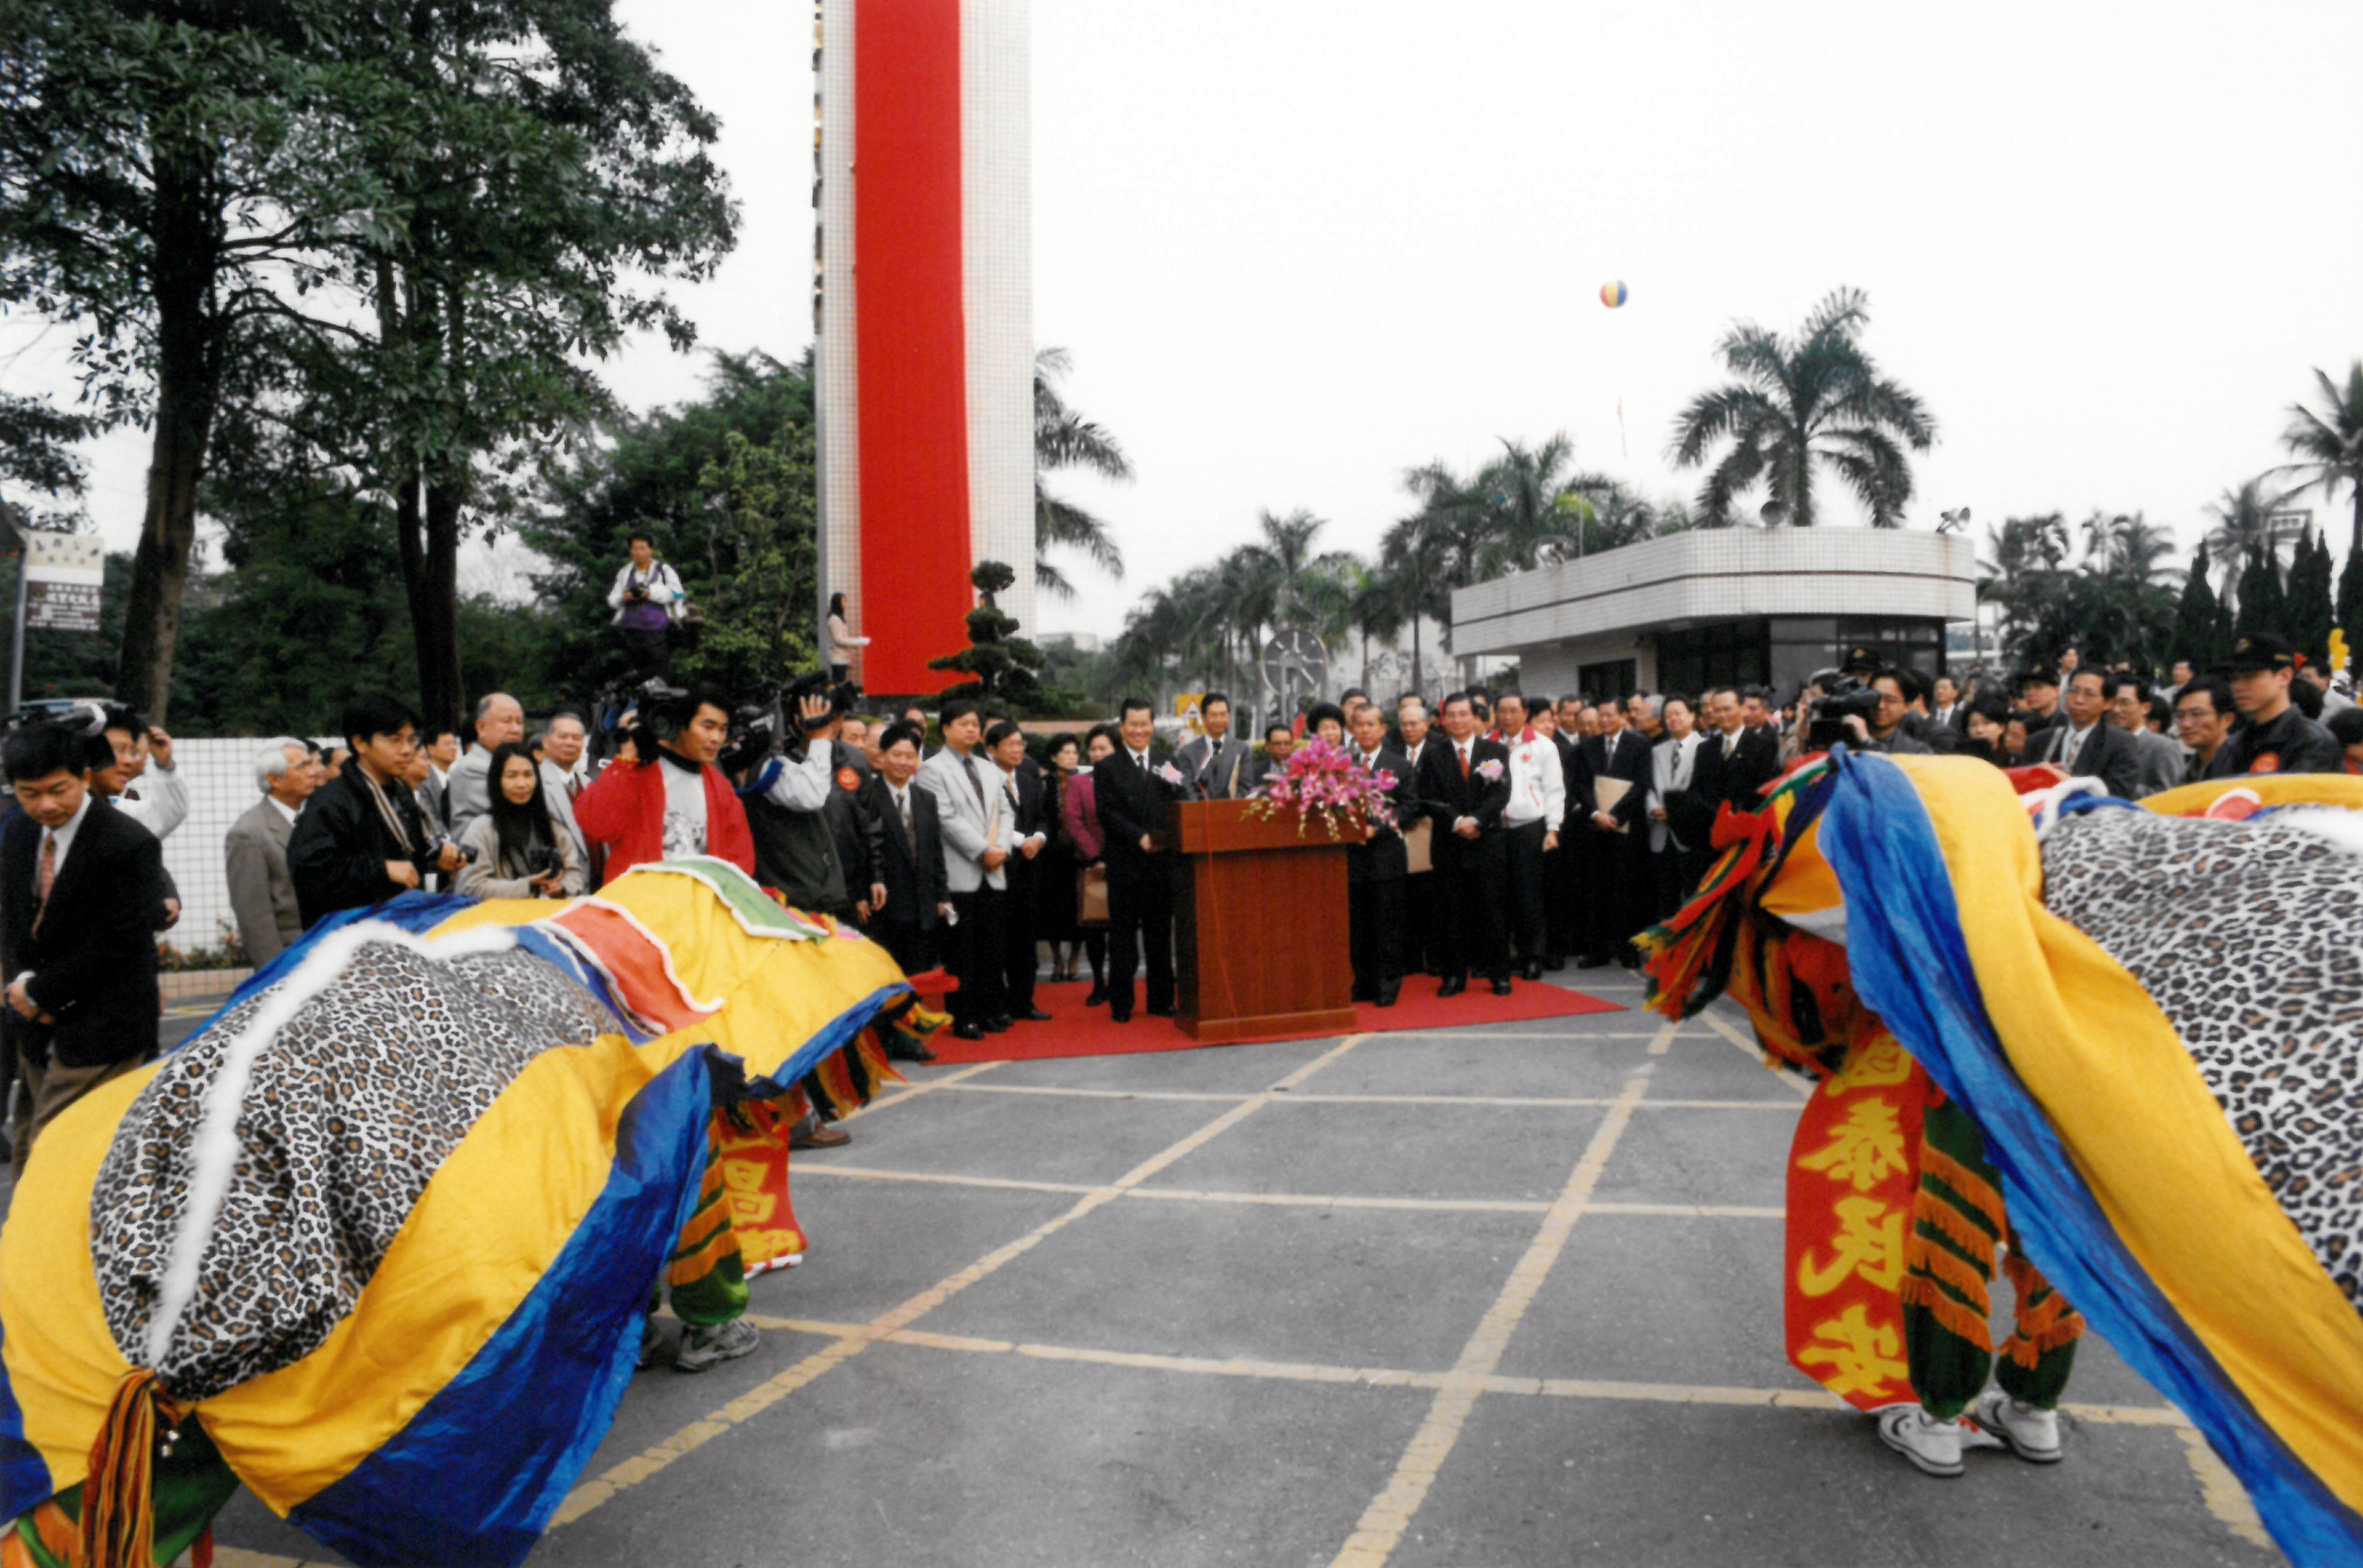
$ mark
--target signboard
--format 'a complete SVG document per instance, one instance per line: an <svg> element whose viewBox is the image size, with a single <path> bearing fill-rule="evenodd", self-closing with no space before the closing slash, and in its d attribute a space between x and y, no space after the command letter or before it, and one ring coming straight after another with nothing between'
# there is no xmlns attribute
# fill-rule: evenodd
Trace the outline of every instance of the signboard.
<svg viewBox="0 0 2363 1568"><path fill-rule="evenodd" d="M24 535L27 628L94 633L100 630L101 598L104 577L104 546L96 536L33 532Z"/></svg>
<svg viewBox="0 0 2363 1568"><path fill-rule="evenodd" d="M1262 652L1259 669L1264 689L1275 711L1283 715L1298 712L1303 703L1317 701L1322 693L1326 672L1326 652L1315 634L1302 629L1281 631L1268 642Z"/></svg>
<svg viewBox="0 0 2363 1568"><path fill-rule="evenodd" d="M1177 695L1175 701L1176 713L1180 720L1182 734L1190 738L1201 737L1204 734L1201 710L1202 693L1187 692Z"/></svg>

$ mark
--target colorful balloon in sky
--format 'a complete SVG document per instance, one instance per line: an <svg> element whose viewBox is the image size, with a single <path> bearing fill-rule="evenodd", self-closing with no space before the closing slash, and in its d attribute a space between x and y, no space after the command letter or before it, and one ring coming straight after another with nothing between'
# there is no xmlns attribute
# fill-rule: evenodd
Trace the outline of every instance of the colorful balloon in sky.
<svg viewBox="0 0 2363 1568"><path fill-rule="evenodd" d="M1600 295L1603 304L1612 309L1622 306L1629 297L1625 284L1621 281L1613 281L1602 285Z"/></svg>

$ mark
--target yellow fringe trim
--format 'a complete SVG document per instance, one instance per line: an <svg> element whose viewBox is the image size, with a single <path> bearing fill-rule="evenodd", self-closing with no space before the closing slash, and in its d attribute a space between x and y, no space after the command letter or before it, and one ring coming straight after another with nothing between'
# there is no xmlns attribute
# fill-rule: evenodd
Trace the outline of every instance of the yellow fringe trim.
<svg viewBox="0 0 2363 1568"><path fill-rule="evenodd" d="M1907 1269L1951 1286L1981 1318L1991 1314L1991 1299L1987 1275L1942 1247L1929 1245L1924 1241L1918 1248L1907 1251Z"/></svg>
<svg viewBox="0 0 2363 1568"><path fill-rule="evenodd" d="M1984 1319L1947 1296L1933 1280L1922 1275L1907 1275L1899 1290L1899 1297L1905 1305L1920 1307L1928 1311L1947 1331L1968 1342L1991 1350L1988 1326Z"/></svg>

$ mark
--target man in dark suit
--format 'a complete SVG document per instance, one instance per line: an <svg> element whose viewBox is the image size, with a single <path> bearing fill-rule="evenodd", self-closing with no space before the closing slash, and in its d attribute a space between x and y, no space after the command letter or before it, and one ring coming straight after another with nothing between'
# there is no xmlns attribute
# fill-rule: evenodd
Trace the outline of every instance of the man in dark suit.
<svg viewBox="0 0 2363 1568"><path fill-rule="evenodd" d="M44 1128L71 1104L156 1055L161 1013L152 913L161 895L161 846L156 836L90 789L86 737L62 725L46 723L20 729L0 747L0 763L22 809L0 835L0 951L17 1050L17 1073L27 1086L13 1131L14 1169L20 1178L32 1144Z"/></svg>
<svg viewBox="0 0 2363 1568"><path fill-rule="evenodd" d="M936 800L915 782L922 759L920 735L899 723L887 729L881 742L879 772L861 790L860 802L882 827L882 851L875 876L887 895L882 904L871 911L866 932L886 948L907 976L936 966L937 922L949 905Z"/></svg>
<svg viewBox="0 0 2363 1568"><path fill-rule="evenodd" d="M421 887L426 875L455 875L462 861L456 843L430 839L414 791L401 780L416 748L416 714L398 699L375 693L356 698L346 709L339 728L352 755L341 772L311 796L291 836L286 857L306 928L342 910L372 905Z"/></svg>
<svg viewBox="0 0 2363 1568"><path fill-rule="evenodd" d="M1767 730L1747 728L1737 690L1723 688L1707 694L1705 713L1712 731L1702 745L1694 765L1692 790L1710 825L1722 804L1730 803L1736 811L1752 812L1759 808L1758 790L1781 773L1778 740ZM1801 715L1800 723L1808 722L1808 715Z"/></svg>
<svg viewBox="0 0 2363 1568"><path fill-rule="evenodd" d="M1433 936L1433 925L1440 901L1434 894L1432 850L1425 866L1408 872L1404 893L1404 970L1437 975L1443 972ZM1415 695L1407 694L1399 703L1392 745L1403 756L1413 786L1407 795L1406 831L1430 842L1435 829L1420 816L1416 805L1418 772L1427 750L1445 746L1445 737L1436 732L1426 704Z"/></svg>
<svg viewBox="0 0 2363 1568"><path fill-rule="evenodd" d="M1647 852L1647 812L1655 773L1649 745L1639 734L1626 728L1623 710L1604 701L1600 708L1600 734L1583 739L1577 747L1576 778L1570 791L1570 814L1579 813L1590 826L1582 839L1583 890L1589 942L1578 967L1595 967L1612 962L1633 963L1631 939L1648 924L1654 906L1655 884Z"/></svg>
<svg viewBox="0 0 2363 1568"><path fill-rule="evenodd" d="M1402 826L1409 824L1415 803L1410 765L1402 753L1386 745L1383 715L1376 705L1365 702L1352 716L1351 749L1356 760L1371 772L1392 775L1392 782L1387 792L1398 826L1374 828L1371 839L1348 848L1350 940L1355 1000L1370 1000L1381 1007L1392 1007L1398 999L1403 970L1404 900L1407 858Z"/></svg>
<svg viewBox="0 0 2363 1568"><path fill-rule="evenodd" d="M2080 668L2070 677L2064 702L2066 723L2046 731L2032 741L2029 763L2055 763L2065 768L2071 778L2094 777L2103 780L2109 794L2127 801L2140 798L2141 758L2133 735L2109 721L2106 698L2107 672L2096 666Z"/></svg>
<svg viewBox="0 0 2363 1568"><path fill-rule="evenodd" d="M1583 928L1578 863L1584 825L1573 819L1574 801L1570 794L1558 848L1547 857L1545 866L1546 933L1545 970L1561 972L1569 960L1589 939ZM1554 706L1538 701L1534 713L1535 728L1548 734L1558 754L1563 788L1575 778L1577 740L1574 728L1582 705L1579 698L1567 697Z"/></svg>
<svg viewBox="0 0 2363 1568"><path fill-rule="evenodd" d="M1444 977L1437 995L1449 998L1464 992L1472 968L1488 976L1497 995L1511 994L1509 956L1501 924L1495 888L1503 874L1502 816L1510 794L1508 749L1500 743L1479 738L1477 718L1468 692L1453 692L1439 709L1447 743L1426 748L1415 778L1420 811L1432 823L1434 922L1431 928Z"/></svg>
<svg viewBox="0 0 2363 1568"><path fill-rule="evenodd" d="M1110 908L1110 968L1106 987L1111 1019L1121 1023L1133 1016L1134 976L1147 947L1147 1010L1153 1017L1174 1015L1175 984L1171 938L1170 848L1163 840L1170 803L1188 797L1186 780L1176 767L1152 755L1153 711L1146 700L1126 697L1120 709L1119 748L1093 770L1094 800L1105 845Z"/></svg>
<svg viewBox="0 0 2363 1568"><path fill-rule="evenodd" d="M1204 734L1184 743L1173 760L1198 796L1207 799L1236 799L1243 796L1255 778L1251 748L1232 733L1233 709L1226 693L1213 690L1204 697L1199 707Z"/></svg>

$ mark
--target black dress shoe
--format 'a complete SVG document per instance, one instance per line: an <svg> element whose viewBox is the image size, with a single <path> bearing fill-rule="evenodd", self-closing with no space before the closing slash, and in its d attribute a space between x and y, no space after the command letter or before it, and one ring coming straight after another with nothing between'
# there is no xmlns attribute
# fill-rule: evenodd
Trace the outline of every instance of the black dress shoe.
<svg viewBox="0 0 2363 1568"><path fill-rule="evenodd" d="M1127 1024L1133 1016L1130 1007L1119 1008L1112 1007L1110 1012L1111 1021L1118 1024Z"/></svg>
<svg viewBox="0 0 2363 1568"><path fill-rule="evenodd" d="M1014 1025L1014 1018L1006 1013L984 1021L982 1026L988 1033L1001 1033L1008 1032Z"/></svg>
<svg viewBox="0 0 2363 1568"><path fill-rule="evenodd" d="M1177 1009L1170 1004L1163 1006L1152 1006L1146 1009L1148 1016L1170 1019L1177 1016Z"/></svg>
<svg viewBox="0 0 2363 1568"><path fill-rule="evenodd" d="M1089 1007L1097 1007L1106 1004L1106 993L1104 987L1095 985L1084 999L1084 1006Z"/></svg>
<svg viewBox="0 0 2363 1568"><path fill-rule="evenodd" d="M1353 988L1349 997L1350 1001L1357 1004L1374 1001L1378 993L1375 988L1357 986Z"/></svg>
<svg viewBox="0 0 2363 1568"><path fill-rule="evenodd" d="M1401 989L1401 981L1388 981L1378 989L1374 1004L1380 1008L1392 1008L1396 1004Z"/></svg>
<svg viewBox="0 0 2363 1568"><path fill-rule="evenodd" d="M954 1024L950 1030L954 1037L960 1040L972 1042L981 1041L986 1038L986 1032L981 1025L971 1021L963 1021Z"/></svg>
<svg viewBox="0 0 2363 1568"><path fill-rule="evenodd" d="M1034 1007L1014 1015L1015 1021L1051 1021L1052 1015L1037 1007Z"/></svg>
<svg viewBox="0 0 2363 1568"><path fill-rule="evenodd" d="M1462 994L1467 989L1467 978L1463 976L1453 976L1443 978L1437 995L1441 999L1448 999Z"/></svg>
<svg viewBox="0 0 2363 1568"><path fill-rule="evenodd" d="M1567 966L1567 960L1564 955L1547 957L1542 966L1545 970L1551 973L1563 972Z"/></svg>
<svg viewBox="0 0 2363 1568"><path fill-rule="evenodd" d="M1529 961L1521 967L1521 977L1529 981L1539 981L1543 972L1543 966L1539 961Z"/></svg>
<svg viewBox="0 0 2363 1568"><path fill-rule="evenodd" d="M1513 994L1513 985L1511 979L1505 976L1495 977L1492 982L1492 994L1498 997L1507 997Z"/></svg>
<svg viewBox="0 0 2363 1568"><path fill-rule="evenodd" d="M1604 966L1613 961L1612 957L1606 955L1587 953L1576 959L1576 967L1582 969L1588 969Z"/></svg>

